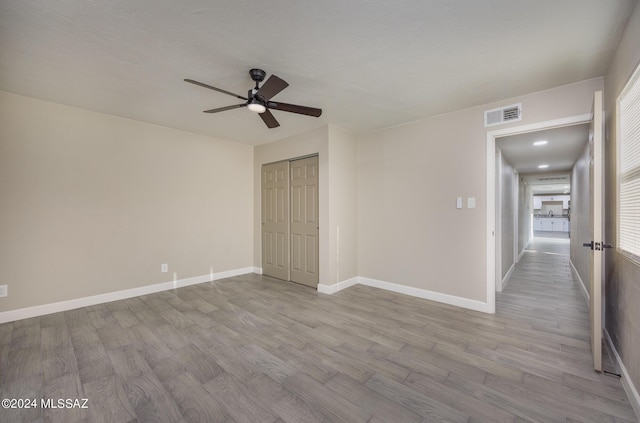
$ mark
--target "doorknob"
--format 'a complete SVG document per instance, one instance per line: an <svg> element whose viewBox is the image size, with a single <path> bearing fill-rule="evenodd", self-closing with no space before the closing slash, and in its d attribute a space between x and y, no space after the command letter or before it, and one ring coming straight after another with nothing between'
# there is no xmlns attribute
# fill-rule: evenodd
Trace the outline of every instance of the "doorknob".
<svg viewBox="0 0 640 423"><path fill-rule="evenodd" d="M590 241L589 243L582 243L583 247L587 247L593 250L594 246L594 241Z"/></svg>
<svg viewBox="0 0 640 423"><path fill-rule="evenodd" d="M603 243L602 246L603 249L610 249L614 247L610 244L607 244Z"/></svg>

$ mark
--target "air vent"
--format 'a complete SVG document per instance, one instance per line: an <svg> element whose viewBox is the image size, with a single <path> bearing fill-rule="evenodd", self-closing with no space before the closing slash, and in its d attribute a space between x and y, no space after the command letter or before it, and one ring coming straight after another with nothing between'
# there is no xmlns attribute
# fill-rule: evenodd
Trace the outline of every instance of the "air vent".
<svg viewBox="0 0 640 423"><path fill-rule="evenodd" d="M521 103L490 110L484 111L485 121L484 126L486 127L498 125L522 120L522 104Z"/></svg>
<svg viewBox="0 0 640 423"><path fill-rule="evenodd" d="M567 178L562 176L563 177L544 177L536 178L537 181L562 181L567 180Z"/></svg>

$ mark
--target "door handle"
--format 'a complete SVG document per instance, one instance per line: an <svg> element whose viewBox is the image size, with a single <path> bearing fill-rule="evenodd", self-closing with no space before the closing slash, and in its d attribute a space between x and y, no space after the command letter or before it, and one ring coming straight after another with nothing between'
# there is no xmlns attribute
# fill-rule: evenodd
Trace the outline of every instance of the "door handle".
<svg viewBox="0 0 640 423"><path fill-rule="evenodd" d="M610 244L608 244L597 242L592 241L588 243L582 243L583 247L587 247L593 250L599 251L610 248L614 247Z"/></svg>

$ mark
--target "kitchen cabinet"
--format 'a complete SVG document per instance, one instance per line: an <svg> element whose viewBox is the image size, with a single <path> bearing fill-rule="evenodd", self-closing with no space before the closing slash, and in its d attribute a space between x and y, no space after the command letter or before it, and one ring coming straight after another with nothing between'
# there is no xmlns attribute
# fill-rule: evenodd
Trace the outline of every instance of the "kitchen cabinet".
<svg viewBox="0 0 640 423"><path fill-rule="evenodd" d="M563 218L551 218L552 222L552 231L557 232L561 232L564 230L563 221L567 220Z"/></svg>
<svg viewBox="0 0 640 423"><path fill-rule="evenodd" d="M542 218L534 218L533 221L533 230L536 231L541 231L542 229Z"/></svg>
<svg viewBox="0 0 640 423"><path fill-rule="evenodd" d="M569 232L569 220L565 217L537 217L533 219L533 230L536 231L563 232Z"/></svg>
<svg viewBox="0 0 640 423"><path fill-rule="evenodd" d="M542 197L540 196L534 196L533 199L533 208L534 210L538 210L542 208Z"/></svg>
<svg viewBox="0 0 640 423"><path fill-rule="evenodd" d="M554 195L550 196L533 196L533 209L538 210L542 209L543 203L546 202L555 202L562 201L562 208L566 210L569 208L570 199L570 195Z"/></svg>

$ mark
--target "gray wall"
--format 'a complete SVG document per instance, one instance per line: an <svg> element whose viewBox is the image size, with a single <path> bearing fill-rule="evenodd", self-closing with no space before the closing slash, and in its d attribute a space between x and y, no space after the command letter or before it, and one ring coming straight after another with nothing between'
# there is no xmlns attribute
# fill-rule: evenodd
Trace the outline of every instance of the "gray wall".
<svg viewBox="0 0 640 423"><path fill-rule="evenodd" d="M519 255L527 246L531 239L532 227L532 215L533 211L532 204L532 192L522 177L520 177L518 183L518 247L517 251Z"/></svg>
<svg viewBox="0 0 640 423"><path fill-rule="evenodd" d="M499 181L500 196L500 208L498 209L500 216L501 268L501 276L503 281L511 267L515 265L516 256L514 254L516 239L515 225L517 216L516 201L516 189L517 179L514 173L515 171L511 164L500 153L500 161L498 177Z"/></svg>
<svg viewBox="0 0 640 423"><path fill-rule="evenodd" d="M613 341L637 389L640 389L640 299L640 264L628 259L616 250L607 250L605 266L605 287L606 303L605 326ZM617 212L616 203L616 100L634 69L640 61L640 6L637 5L629 20L621 38L614 58L605 76L605 157L606 162L605 187L606 202L605 217L605 238L607 242L616 245Z"/></svg>
<svg viewBox="0 0 640 423"><path fill-rule="evenodd" d="M587 144L572 169L571 178L571 206L570 225L571 247L570 256L571 262L580 276L585 290L589 292L591 250L582 246L582 242L589 242L592 238L592 233L590 211L589 160L590 146Z"/></svg>

